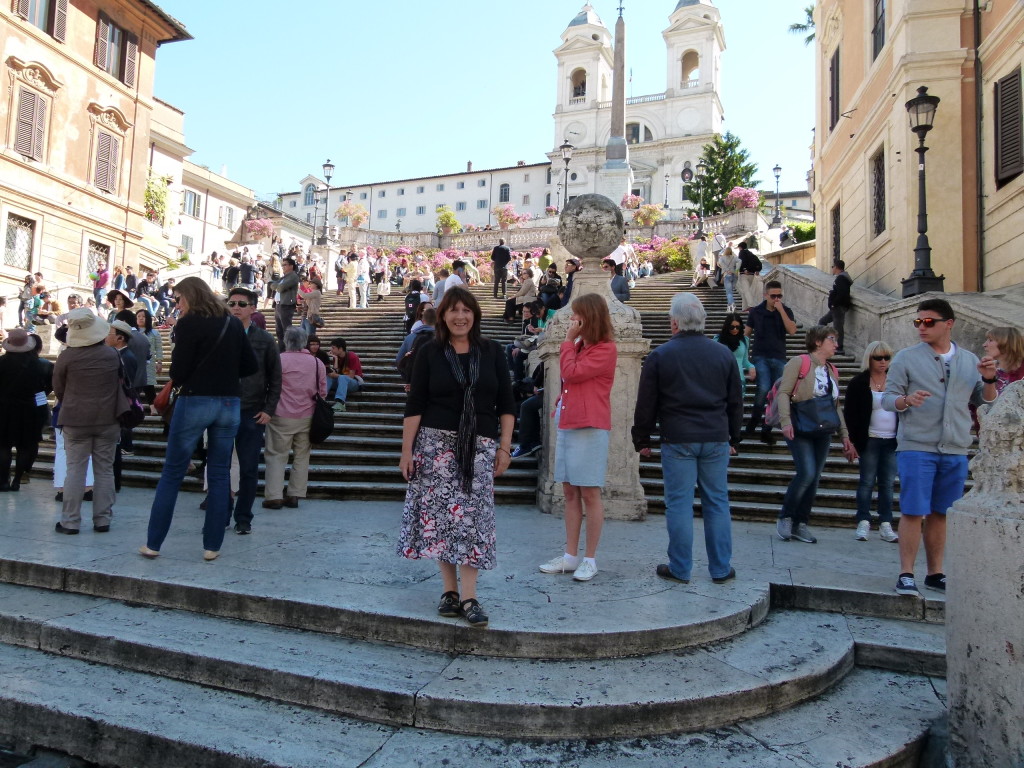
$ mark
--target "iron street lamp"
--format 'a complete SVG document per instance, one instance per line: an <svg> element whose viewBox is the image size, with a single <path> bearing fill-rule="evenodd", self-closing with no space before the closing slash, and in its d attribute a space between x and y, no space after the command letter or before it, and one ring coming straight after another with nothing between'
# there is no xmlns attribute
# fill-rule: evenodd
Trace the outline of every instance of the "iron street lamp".
<svg viewBox="0 0 1024 768"><path fill-rule="evenodd" d="M325 215L324 216L323 234L319 245L326 245L328 236L329 201L330 181L334 173L335 167L331 162L329 158L322 166L323 173L327 183L324 192ZM314 218L314 230L315 228L315 216Z"/></svg>
<svg viewBox="0 0 1024 768"><path fill-rule="evenodd" d="M778 164L772 169L775 177L776 185L775 206L774 215L771 223L771 227L781 227L782 225L779 191L779 184L782 168Z"/></svg>
<svg viewBox="0 0 1024 768"><path fill-rule="evenodd" d="M569 203L569 184L568 171L574 148L574 146L566 138L564 142L559 148L565 165L564 174L565 204Z"/></svg>
<svg viewBox="0 0 1024 768"><path fill-rule="evenodd" d="M562 182L558 182L556 189L556 210L560 212L561 204Z"/></svg>
<svg viewBox="0 0 1024 768"><path fill-rule="evenodd" d="M929 291L943 292L944 276L936 276L931 267L931 250L927 235L926 180L925 165L925 153L928 149L924 144L926 135L933 127L936 110L940 99L927 93L927 87L923 86L918 88L918 95L906 103L911 131L917 134L920 144L915 151L919 154L918 175L918 207L917 228L918 236L914 252L914 268L909 277L902 281L902 294L904 298L915 296Z"/></svg>
<svg viewBox="0 0 1024 768"><path fill-rule="evenodd" d="M698 183L699 207L698 229L697 233L698 237L705 235L703 227L704 223L703 194L703 189L704 179L708 170L708 166L701 159L696 166L696 174Z"/></svg>
<svg viewBox="0 0 1024 768"><path fill-rule="evenodd" d="M664 205L664 210L669 210L670 207L669 202L669 181L670 177L667 172L664 177L665 184Z"/></svg>

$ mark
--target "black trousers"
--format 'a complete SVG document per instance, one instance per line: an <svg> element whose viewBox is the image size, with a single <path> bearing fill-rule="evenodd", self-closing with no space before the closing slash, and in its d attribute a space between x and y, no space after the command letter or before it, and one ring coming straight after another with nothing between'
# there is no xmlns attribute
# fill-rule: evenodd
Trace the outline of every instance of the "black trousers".
<svg viewBox="0 0 1024 768"><path fill-rule="evenodd" d="M495 298L499 298L499 286L502 299L507 295L506 285L507 287L508 274L507 265L503 267L494 266L494 290L493 294Z"/></svg>

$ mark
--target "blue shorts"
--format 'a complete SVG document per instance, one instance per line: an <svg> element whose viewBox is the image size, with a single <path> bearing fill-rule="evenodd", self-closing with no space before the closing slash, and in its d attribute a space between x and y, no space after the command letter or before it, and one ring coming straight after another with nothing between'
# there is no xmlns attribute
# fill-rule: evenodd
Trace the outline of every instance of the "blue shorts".
<svg viewBox="0 0 1024 768"><path fill-rule="evenodd" d="M968 472L968 460L966 456L917 451L904 451L896 453L900 480L900 511L902 515L923 517L933 513L945 515L952 504L963 496Z"/></svg>

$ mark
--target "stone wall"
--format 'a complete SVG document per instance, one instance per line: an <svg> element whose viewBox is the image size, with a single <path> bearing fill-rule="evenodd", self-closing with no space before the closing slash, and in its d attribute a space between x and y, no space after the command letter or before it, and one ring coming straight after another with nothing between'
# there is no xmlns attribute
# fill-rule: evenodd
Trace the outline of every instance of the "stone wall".
<svg viewBox="0 0 1024 768"><path fill-rule="evenodd" d="M987 413L982 413L979 452L970 465L975 482L971 491L954 505L949 515L946 562L949 584L946 603L947 674L949 698L950 751L955 768L1014 768L1024 765L1024 618L1024 397L1024 381L1009 385Z"/></svg>
<svg viewBox="0 0 1024 768"><path fill-rule="evenodd" d="M943 298L951 303L957 318L953 333L954 341L976 353L980 353L987 329L996 326L1024 327L1024 292L1006 291L980 294L970 293L929 293L907 299L897 298L858 286L855 281L852 291L853 307L846 317L845 348L850 354L860 354L872 340L885 340L896 350L918 343L918 335L912 324L918 304L926 298ZM808 326L815 324L827 312L827 296L835 278L812 266L783 264L772 269L765 279L779 280L783 286L785 304L793 310L799 323Z"/></svg>

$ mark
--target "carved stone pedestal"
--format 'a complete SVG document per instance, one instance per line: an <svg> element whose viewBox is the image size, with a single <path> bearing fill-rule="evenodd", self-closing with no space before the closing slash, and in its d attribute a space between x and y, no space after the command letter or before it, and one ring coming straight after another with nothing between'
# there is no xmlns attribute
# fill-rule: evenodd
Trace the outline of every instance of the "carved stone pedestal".
<svg viewBox="0 0 1024 768"><path fill-rule="evenodd" d="M947 669L951 758L955 768L1013 768L1024 765L1024 555L1024 381L1009 385L981 421L980 453L971 461L974 487L949 513L945 568L949 578L946 606Z"/></svg>
<svg viewBox="0 0 1024 768"><path fill-rule="evenodd" d="M588 293L597 293L608 302L618 351L615 378L611 395L612 419L606 480L603 495L605 518L619 520L641 520L645 518L647 504L639 478L639 459L630 438L642 360L649 348L649 341L643 338L639 312L615 299L610 289L609 277L600 270L601 261L619 245L623 230L623 218L618 206L603 195L588 194L574 199L563 211L559 220L559 242L552 245L552 254L560 266L570 254L581 259L584 268L574 276L572 299ZM552 415L560 392L559 349L566 336L571 307L563 307L548 324L539 352L545 367L545 401L542 422L543 450L539 475L538 504L543 512L561 514L565 504L561 484L554 482L555 450L555 432Z"/></svg>

